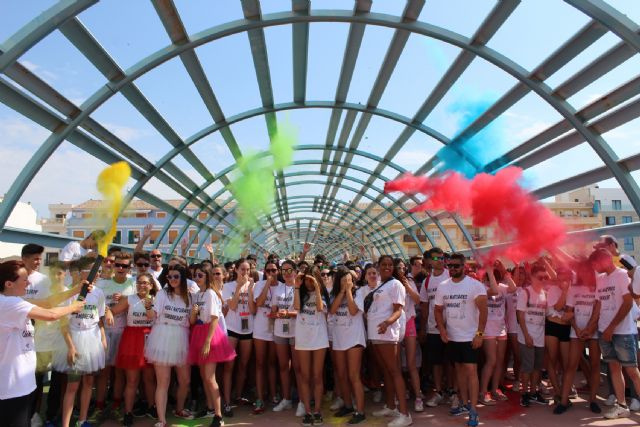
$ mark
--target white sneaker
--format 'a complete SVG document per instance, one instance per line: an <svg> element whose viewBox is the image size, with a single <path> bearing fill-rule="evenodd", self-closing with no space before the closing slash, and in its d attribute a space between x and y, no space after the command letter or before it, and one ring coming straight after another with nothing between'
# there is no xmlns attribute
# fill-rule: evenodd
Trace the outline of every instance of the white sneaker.
<svg viewBox="0 0 640 427"><path fill-rule="evenodd" d="M395 417L399 415L401 415L400 414L397 409L392 409L388 408L386 405L381 409L373 412L372 415L375 417Z"/></svg>
<svg viewBox="0 0 640 427"><path fill-rule="evenodd" d="M324 400L328 402L332 400L334 392L332 391L328 391L325 393Z"/></svg>
<svg viewBox="0 0 640 427"><path fill-rule="evenodd" d="M31 427L42 427L43 425L43 421L39 414L36 411L32 417L30 423Z"/></svg>
<svg viewBox="0 0 640 427"><path fill-rule="evenodd" d="M456 393L451 396L451 408L458 408L460 405L460 401L458 396L457 393Z"/></svg>
<svg viewBox="0 0 640 427"><path fill-rule="evenodd" d="M398 416L393 420L386 425L389 427L404 427L412 425L412 419L410 414L405 415L401 414Z"/></svg>
<svg viewBox="0 0 640 427"><path fill-rule="evenodd" d="M631 400L631 404L630 402L629 409L632 411L640 411L640 400L634 398L632 399ZM33 422L32 420L32 424L33 426Z"/></svg>
<svg viewBox="0 0 640 427"><path fill-rule="evenodd" d="M512 385L512 391L518 393L516 392L520 392L521 387L521 383L518 381L514 381Z"/></svg>
<svg viewBox="0 0 640 427"><path fill-rule="evenodd" d="M611 419L621 418L624 417L628 417L630 416L630 412L629 408L624 408L618 404L614 404L611 408L604 413L604 418Z"/></svg>
<svg viewBox="0 0 640 427"><path fill-rule="evenodd" d="M378 389L375 392L374 390L373 398L373 402L375 403L379 403L382 401L383 393L382 395L382 390Z"/></svg>
<svg viewBox="0 0 640 427"><path fill-rule="evenodd" d="M330 408L333 411L335 411L339 409L344 406L344 402L342 398L341 397L337 397L331 405Z"/></svg>
<svg viewBox="0 0 640 427"><path fill-rule="evenodd" d="M284 410L288 410L292 409L292 400L282 399L273 409L274 412L279 412Z"/></svg>
<svg viewBox="0 0 640 427"><path fill-rule="evenodd" d="M604 405L609 406L614 406L617 401L616 397L614 394L610 394L607 399L604 403Z"/></svg>
<svg viewBox="0 0 640 427"><path fill-rule="evenodd" d="M418 399L415 399L414 407L414 411L417 412L423 412L424 410L424 404L422 399L420 398L416 398Z"/></svg>
<svg viewBox="0 0 640 427"><path fill-rule="evenodd" d="M296 410L296 414L294 414L298 417L303 417L306 413L305 407L303 403L301 402L299 402Z"/></svg>
<svg viewBox="0 0 640 427"><path fill-rule="evenodd" d="M429 407L436 407L443 401L443 397L440 393L436 392L435 392L433 396L425 403Z"/></svg>

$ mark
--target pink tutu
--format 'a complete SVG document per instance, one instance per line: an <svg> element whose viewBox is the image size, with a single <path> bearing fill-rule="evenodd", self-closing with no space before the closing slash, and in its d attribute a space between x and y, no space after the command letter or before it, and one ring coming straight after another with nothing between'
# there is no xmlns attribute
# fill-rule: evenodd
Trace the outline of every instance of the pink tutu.
<svg viewBox="0 0 640 427"><path fill-rule="evenodd" d="M236 357L236 353L230 345L228 341L227 336L222 328L219 322L211 342L210 351L207 358L202 358L201 353L202 348L208 334L210 324L196 324L192 329L189 348L188 362L193 365L200 365L208 363L213 363L226 362L232 360Z"/></svg>

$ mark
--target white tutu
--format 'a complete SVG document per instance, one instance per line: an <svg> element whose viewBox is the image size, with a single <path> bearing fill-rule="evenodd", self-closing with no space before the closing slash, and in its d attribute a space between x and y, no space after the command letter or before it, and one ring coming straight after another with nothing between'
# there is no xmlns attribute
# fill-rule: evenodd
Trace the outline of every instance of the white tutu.
<svg viewBox="0 0 640 427"><path fill-rule="evenodd" d="M120 340L122 336L124 329L117 328L111 329L105 329L105 334L107 343L106 358L106 362L105 362L107 366L115 366L116 359L118 352Z"/></svg>
<svg viewBox="0 0 640 427"><path fill-rule="evenodd" d="M147 340L145 351L145 358L151 363L172 366L179 366L186 365L188 360L189 340L189 330L185 327L160 323L155 323L152 328Z"/></svg>
<svg viewBox="0 0 640 427"><path fill-rule="evenodd" d="M68 353L67 348L56 350L53 357L53 367L56 371L60 372L82 374L88 374L97 372L105 367L105 352L102 343L100 329L97 327L84 330L70 330L71 337L76 349L77 355L75 364L72 366L68 365L67 358Z"/></svg>

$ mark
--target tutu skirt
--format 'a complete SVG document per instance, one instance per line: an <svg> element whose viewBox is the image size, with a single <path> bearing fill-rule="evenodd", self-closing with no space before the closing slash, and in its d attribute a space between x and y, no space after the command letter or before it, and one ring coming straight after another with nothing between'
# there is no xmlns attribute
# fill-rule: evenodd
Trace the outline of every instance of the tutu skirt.
<svg viewBox="0 0 640 427"><path fill-rule="evenodd" d="M53 357L53 366L54 370L64 373L85 374L89 374L97 372L105 367L105 352L102 343L100 330L97 326L96 328L83 330L70 330L71 337L76 349L77 353L75 364L71 366L67 361L67 349L55 350Z"/></svg>
<svg viewBox="0 0 640 427"><path fill-rule="evenodd" d="M170 366L179 366L186 365L188 361L189 330L185 327L161 323L155 323L152 328L147 340L144 354L149 363Z"/></svg>
<svg viewBox="0 0 640 427"><path fill-rule="evenodd" d="M191 335L189 349L189 363L193 365L200 365L208 363L213 363L226 362L234 359L236 355L234 350L229 343L227 336L219 322L211 342L209 355L205 358L202 358L201 353L202 348L208 334L210 324L196 324L192 330Z"/></svg>
<svg viewBox="0 0 640 427"><path fill-rule="evenodd" d="M151 328L149 327L133 327L127 326L122 335L115 364L117 367L122 369L137 370L149 365L145 358L145 345L146 337L150 334Z"/></svg>

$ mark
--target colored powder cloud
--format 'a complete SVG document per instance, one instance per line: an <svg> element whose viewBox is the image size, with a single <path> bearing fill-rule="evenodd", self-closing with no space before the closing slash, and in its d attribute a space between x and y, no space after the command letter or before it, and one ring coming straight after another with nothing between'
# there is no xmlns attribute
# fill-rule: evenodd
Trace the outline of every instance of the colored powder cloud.
<svg viewBox="0 0 640 427"><path fill-rule="evenodd" d="M507 167L493 175L481 173L470 180L457 172L450 172L434 178L416 176L408 174L385 184L385 192L402 192L408 194L423 194L427 200L410 211L443 210L457 213L462 216L471 218L474 227L485 227L493 229L497 237L511 243L497 247L481 257L486 260L503 256L517 262L538 256L541 252L554 250L566 241L566 230L563 221L521 187L518 183L522 174L522 169L514 167Z"/></svg>
<svg viewBox="0 0 640 427"><path fill-rule="evenodd" d="M97 190L104 196L104 200L99 217L105 221L105 227L106 231L105 235L98 238L98 253L104 257L107 256L108 245L112 242L116 234L117 219L122 205L122 192L131 175L131 170L129 165L125 162L117 162L103 170L99 175L97 181Z"/></svg>

